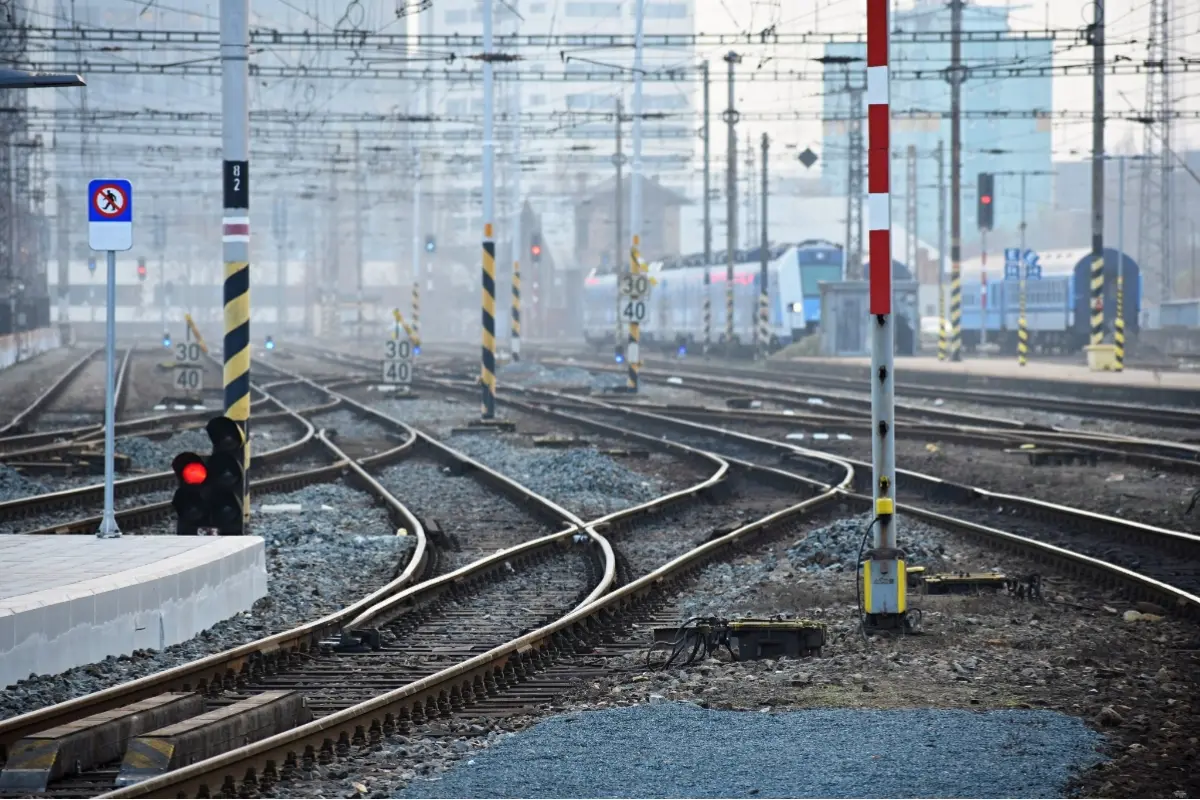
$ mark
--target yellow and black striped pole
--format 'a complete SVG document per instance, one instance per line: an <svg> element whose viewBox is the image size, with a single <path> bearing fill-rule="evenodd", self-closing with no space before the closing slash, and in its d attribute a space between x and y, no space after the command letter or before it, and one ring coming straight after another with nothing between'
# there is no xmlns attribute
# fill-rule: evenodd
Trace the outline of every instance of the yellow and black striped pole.
<svg viewBox="0 0 1200 800"><path fill-rule="evenodd" d="M495 364L495 248L491 223L486 223L485 227L482 262L482 357L481 376L482 398L482 419L493 419L495 415L495 389L496 385Z"/></svg>
<svg viewBox="0 0 1200 800"><path fill-rule="evenodd" d="M420 279L419 275L412 285L411 306L411 314L412 322L410 336L415 356L418 352L421 345L420 334Z"/></svg>
<svg viewBox="0 0 1200 800"><path fill-rule="evenodd" d="M734 298L734 270L731 262L727 266L726 281L725 304L725 357L732 357L734 341L734 313L735 309Z"/></svg>
<svg viewBox="0 0 1200 800"><path fill-rule="evenodd" d="M962 343L961 332L962 310L961 275L961 252L957 239L952 239L951 252L950 311L950 343L949 351L951 361L962 361Z"/></svg>
<svg viewBox="0 0 1200 800"><path fill-rule="evenodd" d="M221 5L220 26L223 114L223 255L224 267L223 300L224 305L223 374L225 416L237 423L243 439L242 460L243 486L242 490L243 532L247 526L250 513L249 493L250 443L248 425L250 413L250 270L249 266L248 99L249 0L224 0Z"/></svg>
<svg viewBox="0 0 1200 800"><path fill-rule="evenodd" d="M396 325L393 338L398 339L401 327L411 342L415 340L416 334L415 328L409 325L405 320L399 309L393 309L393 315Z"/></svg>
<svg viewBox="0 0 1200 800"><path fill-rule="evenodd" d="M711 283L710 270L706 259L703 285L704 289L703 312L704 338L703 354L706 360L709 356L711 345L712 318L711 299Z"/></svg>
<svg viewBox="0 0 1200 800"><path fill-rule="evenodd" d="M1028 334L1026 310L1026 273L1022 272L1019 282L1019 306L1018 329L1018 364L1023 367L1027 364L1028 348ZM1019 263L1018 268L1027 271L1029 267Z"/></svg>
<svg viewBox="0 0 1200 800"><path fill-rule="evenodd" d="M627 352L627 388L630 393L635 393L639 390L640 352L640 323L635 315L630 315L629 334ZM635 280L642 270L639 252L640 240L639 235L634 235L631 251L631 258L630 271ZM643 301L643 297L631 296L628 300L629 306L639 306Z"/></svg>
<svg viewBox="0 0 1200 800"><path fill-rule="evenodd" d="M1102 344L1104 337L1104 320L1103 299L1104 277L1104 260L1103 251L1093 248L1093 257L1090 274L1090 310L1091 314L1090 343L1094 345Z"/></svg>
<svg viewBox="0 0 1200 800"><path fill-rule="evenodd" d="M938 295L938 361L945 361L948 357L948 347L947 324L945 296L945 288L939 274Z"/></svg>
<svg viewBox="0 0 1200 800"><path fill-rule="evenodd" d="M1114 324L1114 371L1123 371L1125 356L1125 336L1123 316L1123 276L1118 273L1116 289L1116 304ZM1123 253L1118 257L1124 258Z"/></svg>
<svg viewBox="0 0 1200 800"><path fill-rule="evenodd" d="M513 362L520 362L520 354L521 325L520 310L520 260L516 257L513 264L512 283L511 336L511 357Z"/></svg>

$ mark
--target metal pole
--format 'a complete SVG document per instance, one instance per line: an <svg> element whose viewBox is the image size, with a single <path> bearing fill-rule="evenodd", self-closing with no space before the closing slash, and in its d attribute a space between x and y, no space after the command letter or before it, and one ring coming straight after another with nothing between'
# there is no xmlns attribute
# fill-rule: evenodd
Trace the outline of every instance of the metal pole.
<svg viewBox="0 0 1200 800"><path fill-rule="evenodd" d="M1104 13L1104 0L1094 0L1093 6L1096 16L1090 32L1093 49L1093 112L1092 193L1092 258L1090 274L1090 312L1091 316L1090 341L1092 345L1102 344L1104 337L1104 254L1103 250L1104 176L1104 65L1105 26Z"/></svg>
<svg viewBox="0 0 1200 800"><path fill-rule="evenodd" d="M496 377L495 372L495 248L493 227L494 207L494 125L493 0L482 0L483 30L483 97L484 107L482 161L482 198L484 229L482 263L482 357L481 371L482 418L486 420L495 418Z"/></svg>
<svg viewBox="0 0 1200 800"><path fill-rule="evenodd" d="M896 483L894 401L894 340L892 310L892 267L890 193L890 96L888 64L888 0L867 0L867 96L869 120L868 184L870 220L869 253L869 304L871 339L872 462L873 466L874 532L873 546L861 568L867 628L906 628L904 553L897 546L895 515Z"/></svg>
<svg viewBox="0 0 1200 800"><path fill-rule="evenodd" d="M250 267L249 263L248 84L249 0L220 0L220 32L222 75L222 117L224 173L223 197L224 321L224 394L225 416L238 423L243 437L243 520L248 523L250 511L248 480L251 457L248 424L250 413Z"/></svg>
<svg viewBox="0 0 1200 800"><path fill-rule="evenodd" d="M711 343L711 285L712 237L710 187L710 82L709 63L706 59L702 64L703 88L703 117L702 128L703 150L703 196L704 234L704 269L703 292L704 357L708 359Z"/></svg>
<svg viewBox="0 0 1200 800"><path fill-rule="evenodd" d="M1027 224L1026 219L1026 190L1027 176L1023 171L1020 176L1020 197L1021 219L1019 227L1020 233L1019 256L1019 306L1018 329L1018 362L1020 366L1025 366L1027 362L1028 350L1028 333L1026 312L1027 290L1026 282L1028 270L1028 266L1025 262Z"/></svg>
<svg viewBox="0 0 1200 800"><path fill-rule="evenodd" d="M356 315L356 339L361 340L363 331L364 275L364 258L362 218L363 214L363 194L360 141L359 131L355 128L353 137L354 153L355 228L355 247L357 304Z"/></svg>
<svg viewBox="0 0 1200 800"><path fill-rule="evenodd" d="M632 138L632 163L630 215L631 248L630 253L630 272L634 277L642 272L640 249L643 220L643 174L642 151L644 30L644 14L645 0L635 0L635 36ZM627 388L632 394L639 390L640 353L640 319L636 313L638 309L645 309L643 297L630 295L628 307L632 312L629 319L629 345L627 353Z"/></svg>
<svg viewBox="0 0 1200 800"><path fill-rule="evenodd" d="M943 362L948 356L949 337L947 327L945 290L944 285L946 252L946 202L947 188L945 184L945 153L943 140L939 139L937 150L938 219L938 274L937 272L939 333L938 340L938 359Z"/></svg>
<svg viewBox="0 0 1200 800"><path fill-rule="evenodd" d="M728 104L724 117L727 127L727 164L726 168L727 234L724 349L727 357L732 354L734 343L734 279L737 245L737 143L735 127L739 116L735 106L735 65L742 60L736 52L730 51L724 58L728 66Z"/></svg>
<svg viewBox="0 0 1200 800"><path fill-rule="evenodd" d="M964 0L950 0L951 14L951 65L947 75L951 88L950 203L950 256L951 260L950 321L951 332L950 357L952 361L962 361L961 316L961 151L962 147L961 126L961 96L965 73L962 63L961 45L962 23Z"/></svg>
<svg viewBox="0 0 1200 800"><path fill-rule="evenodd" d="M287 291L287 264L286 260L287 248L287 204L283 197L277 197L276 204L278 211L278 226L276 231L277 245L277 282L278 286L277 309L277 325L279 329L276 335L281 335L284 331L288 316Z"/></svg>
<svg viewBox="0 0 1200 800"><path fill-rule="evenodd" d="M1123 294L1123 279L1125 255L1124 225L1125 219L1125 184L1126 158L1123 154L1119 159L1118 208L1118 249L1116 299L1116 305L1114 321L1114 359L1116 371L1123 371L1125 356L1125 344Z"/></svg>
<svg viewBox="0 0 1200 800"><path fill-rule="evenodd" d="M757 334L757 357L764 360L769 350L770 327L769 320L769 273L768 269L769 257L768 188L768 163L769 137L764 132L761 139L761 217L760 276L760 287Z"/></svg>
<svg viewBox="0 0 1200 800"><path fill-rule="evenodd" d="M983 356L983 348L986 344L987 331L986 326L987 302L987 278L986 263L987 259L986 230L980 230L981 248L981 263L980 326L979 355Z"/></svg>
<svg viewBox="0 0 1200 800"><path fill-rule="evenodd" d="M513 200L512 230L511 237L513 258L511 292L511 336L510 349L513 362L520 362L521 328L520 308L521 304L521 280L520 263L523 246L521 231L522 204L521 187L521 132L520 117L522 84L518 81L514 81L514 99L513 170L514 174L512 190Z"/></svg>
<svg viewBox="0 0 1200 800"><path fill-rule="evenodd" d="M619 359L624 351L623 342L623 327L621 313L621 296L619 290L620 279L625 270L623 227L623 172L624 156L622 146L622 129L623 103L619 96L616 101L616 149L613 159L616 170L614 222L615 239L614 260L615 323L614 340L614 353Z"/></svg>
<svg viewBox="0 0 1200 800"><path fill-rule="evenodd" d="M422 248L421 233L421 155L419 149L414 146L413 155L414 161L413 188L412 253L412 262L411 266L413 274L412 293L414 330L417 330L418 319L419 287L421 275ZM411 344L414 348L420 346L418 341Z"/></svg>
<svg viewBox="0 0 1200 800"><path fill-rule="evenodd" d="M107 255L106 315L105 328L106 347L105 362L106 366L105 389L105 466L104 509L101 524L97 533L97 538L119 538L121 533L115 517L114 487L115 419L115 318L116 296L116 261L115 252L110 250Z"/></svg>

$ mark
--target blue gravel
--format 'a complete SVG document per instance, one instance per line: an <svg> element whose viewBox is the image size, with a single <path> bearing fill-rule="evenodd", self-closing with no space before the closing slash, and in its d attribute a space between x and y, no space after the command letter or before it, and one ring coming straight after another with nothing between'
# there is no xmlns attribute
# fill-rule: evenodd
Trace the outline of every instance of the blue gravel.
<svg viewBox="0 0 1200 800"><path fill-rule="evenodd" d="M695 797L1061 797L1073 772L1098 763L1101 738L1078 719L1051 711L877 710L809 710L769 713L708 710L686 703L661 703L565 715L547 720L457 764L438 781L413 781L400 797Z"/></svg>

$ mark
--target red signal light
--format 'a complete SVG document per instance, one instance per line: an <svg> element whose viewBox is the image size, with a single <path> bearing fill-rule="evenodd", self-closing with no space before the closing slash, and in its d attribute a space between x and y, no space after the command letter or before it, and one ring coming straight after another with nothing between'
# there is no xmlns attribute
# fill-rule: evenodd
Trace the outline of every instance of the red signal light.
<svg viewBox="0 0 1200 800"><path fill-rule="evenodd" d="M992 199L990 195L983 195L981 198L981 202L986 205L990 204Z"/></svg>
<svg viewBox="0 0 1200 800"><path fill-rule="evenodd" d="M530 248L533 255L541 255L541 249L540 245L534 245Z"/></svg>
<svg viewBox="0 0 1200 800"><path fill-rule="evenodd" d="M181 473L181 477L184 483L190 485L199 485L204 483L207 478L207 468L203 463L197 462L192 462L183 467Z"/></svg>

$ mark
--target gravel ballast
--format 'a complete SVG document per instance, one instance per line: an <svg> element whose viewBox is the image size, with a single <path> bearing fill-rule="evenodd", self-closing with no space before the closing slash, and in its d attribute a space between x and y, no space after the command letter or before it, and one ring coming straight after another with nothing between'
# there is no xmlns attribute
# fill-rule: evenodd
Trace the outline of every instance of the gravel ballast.
<svg viewBox="0 0 1200 800"><path fill-rule="evenodd" d="M406 560L414 538L395 536L385 511L372 505L367 496L342 484L326 484L283 494L257 496L255 503L300 503L306 510L300 514L256 514L253 533L265 538L269 595L257 601L252 610L215 625L192 640L160 651L148 650L73 669L59 675L38 677L18 683L0 694L0 719L14 716L168 668L278 632L336 611L393 579Z"/></svg>
<svg viewBox="0 0 1200 800"><path fill-rule="evenodd" d="M809 710L767 713L710 710L689 703L658 703L554 717L516 735L503 737L492 747L457 765L438 781L415 780L399 797L486 797L1062 797L1072 771L1100 761L1096 749L1102 738L1077 719L1050 711L874 710Z"/></svg>
<svg viewBox="0 0 1200 800"><path fill-rule="evenodd" d="M659 481L626 468L611 458L591 448L545 451L515 446L498 437L469 434L453 436L448 444L492 468L500 471L540 494L546 496L585 519L599 517L655 498L665 492Z"/></svg>

